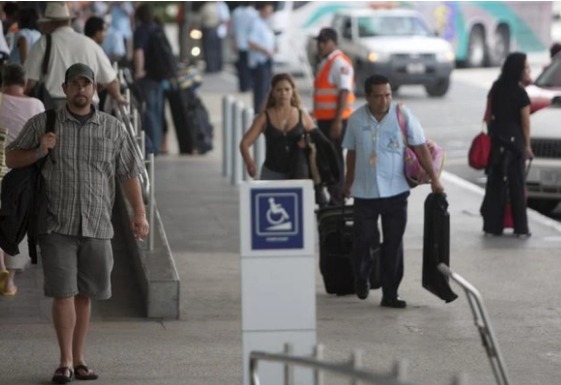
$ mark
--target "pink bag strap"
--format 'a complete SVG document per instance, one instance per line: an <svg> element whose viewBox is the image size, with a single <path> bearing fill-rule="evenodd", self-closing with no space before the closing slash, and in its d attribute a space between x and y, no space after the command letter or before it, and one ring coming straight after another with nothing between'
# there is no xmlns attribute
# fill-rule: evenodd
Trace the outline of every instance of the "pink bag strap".
<svg viewBox="0 0 561 385"><path fill-rule="evenodd" d="M398 123L399 124L403 139L404 142L406 147L408 146L407 135L407 123L401 111L401 103L396 104L396 111Z"/></svg>

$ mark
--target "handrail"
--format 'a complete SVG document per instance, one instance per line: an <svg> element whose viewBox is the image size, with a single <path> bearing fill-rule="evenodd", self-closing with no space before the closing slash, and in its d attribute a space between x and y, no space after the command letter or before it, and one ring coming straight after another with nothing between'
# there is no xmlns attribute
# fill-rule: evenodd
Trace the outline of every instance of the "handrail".
<svg viewBox="0 0 561 385"><path fill-rule="evenodd" d="M480 294L476 288L461 276L453 272L445 263L440 263L437 267L442 274L457 283L465 292L473 314L475 324L478 329L484 347L488 356L496 381L498 385L509 385L510 381L506 367L496 338Z"/></svg>
<svg viewBox="0 0 561 385"><path fill-rule="evenodd" d="M265 361L281 363L285 365L285 374L284 385L293 385L292 370L286 370L291 365L295 365L314 369L315 373L314 378L314 385L321 385L323 382L323 377L319 375L320 370L347 377L355 384L360 381L362 384L381 385L415 385L410 382L404 382L403 378L406 375L403 373L404 367L400 362L396 366L393 374L387 375L378 374L359 369L361 358L360 352L355 352L352 356L350 362L329 362L313 357L300 357L289 354L281 354L258 351L252 351L249 356L249 377L251 385L260 385L260 381L257 373L258 361ZM322 345L316 346L316 354L322 351ZM285 350L290 352L291 348L288 343Z"/></svg>
<svg viewBox="0 0 561 385"><path fill-rule="evenodd" d="M151 190L151 183L148 170L147 168L144 168L140 176L140 181L143 188L143 196L145 203L149 203ZM125 127L131 136L131 137L136 138L136 133L133 125L131 120L122 105L118 105L118 110L119 114L118 118L124 123ZM135 146L135 150L137 151L137 155L144 159L146 158L140 146Z"/></svg>
<svg viewBox="0 0 561 385"><path fill-rule="evenodd" d="M144 161L145 165L139 176L139 181L141 186L143 201L148 207L148 220L150 228L147 247L149 251L152 251L154 246L154 229L155 207L154 175L155 167L154 154L145 155L145 151L144 132L136 129L139 121L138 112L130 103L130 90L127 88L125 91L125 97L129 102L126 107L114 101L112 103L114 113L117 118L122 121L129 135L136 141L135 150L138 156ZM122 71L119 71L119 78L123 77Z"/></svg>

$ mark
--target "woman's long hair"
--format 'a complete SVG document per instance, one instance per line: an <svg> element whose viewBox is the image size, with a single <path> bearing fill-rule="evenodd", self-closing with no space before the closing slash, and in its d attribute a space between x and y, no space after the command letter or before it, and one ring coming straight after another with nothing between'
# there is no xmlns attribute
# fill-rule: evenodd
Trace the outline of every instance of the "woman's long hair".
<svg viewBox="0 0 561 385"><path fill-rule="evenodd" d="M499 82L504 84L508 83L513 84L518 84L522 79L524 73L527 56L525 53L519 52L515 52L508 55L505 61L502 66L501 73L498 79Z"/></svg>
<svg viewBox="0 0 561 385"><path fill-rule="evenodd" d="M294 80L290 74L286 73L279 73L272 78L267 100L265 108L271 108L276 106L276 101L273 94L273 90L280 81L288 81L291 86L293 91L291 101L291 105L297 108L301 108L301 103L300 99Z"/></svg>

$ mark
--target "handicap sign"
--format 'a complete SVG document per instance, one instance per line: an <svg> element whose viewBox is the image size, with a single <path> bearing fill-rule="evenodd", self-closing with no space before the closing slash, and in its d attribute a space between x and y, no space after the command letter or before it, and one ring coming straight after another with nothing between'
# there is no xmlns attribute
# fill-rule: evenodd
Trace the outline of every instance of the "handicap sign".
<svg viewBox="0 0 561 385"><path fill-rule="evenodd" d="M303 188L267 188L265 189L251 189L251 229L252 249L256 250L279 249L300 249L304 246L303 223Z"/></svg>

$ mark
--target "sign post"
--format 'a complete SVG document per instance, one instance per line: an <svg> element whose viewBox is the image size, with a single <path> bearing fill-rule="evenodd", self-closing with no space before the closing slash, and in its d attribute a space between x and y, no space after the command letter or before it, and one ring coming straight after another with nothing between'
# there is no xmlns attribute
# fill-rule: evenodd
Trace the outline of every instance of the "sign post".
<svg viewBox="0 0 561 385"><path fill-rule="evenodd" d="M282 353L286 342L293 345L295 355L311 355L316 344L315 266L314 249L314 192L312 182L308 180L287 180L283 181L261 181L247 182L240 185L240 225L243 359L243 385L249 385L249 352L256 350ZM263 384L283 385L283 365L263 362L259 367L259 376ZM313 383L313 374L311 370L297 368L294 372L295 385Z"/></svg>

